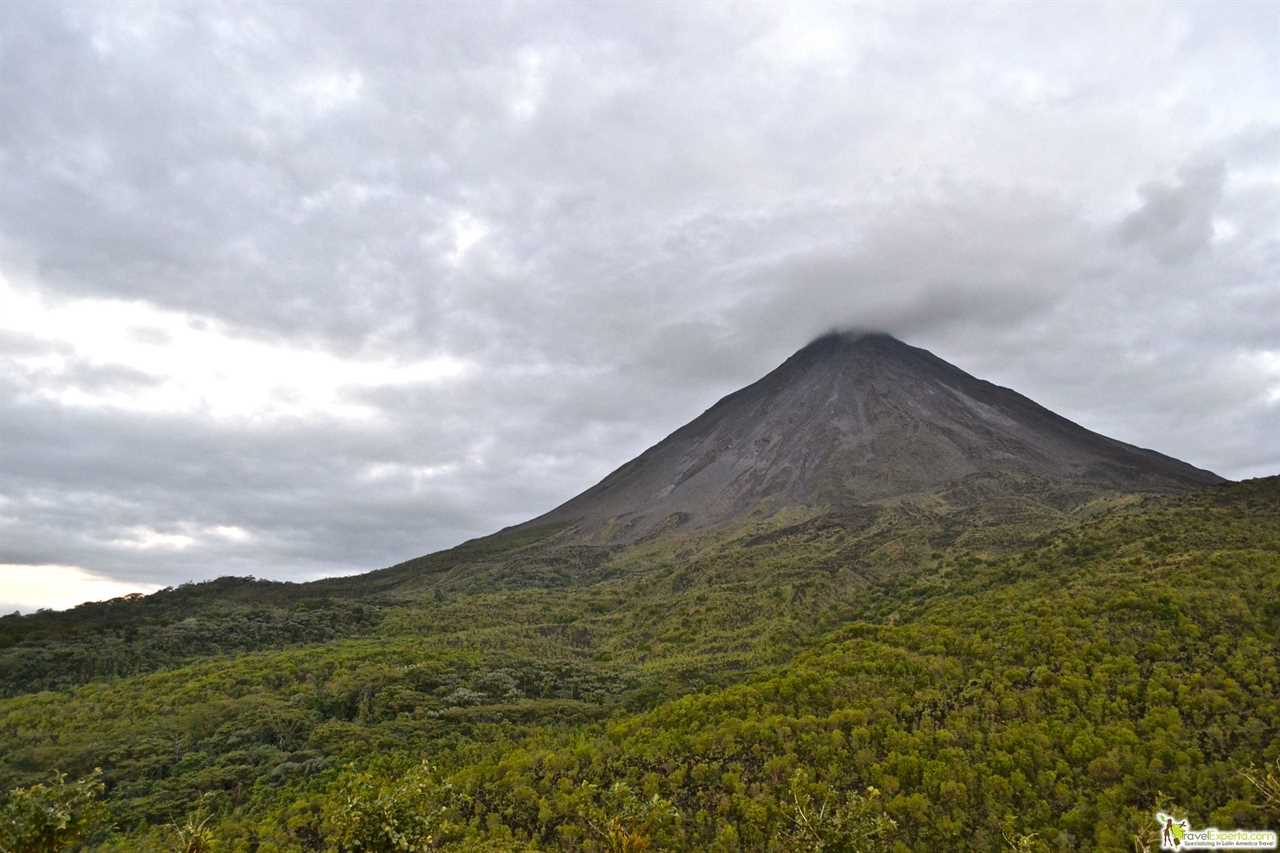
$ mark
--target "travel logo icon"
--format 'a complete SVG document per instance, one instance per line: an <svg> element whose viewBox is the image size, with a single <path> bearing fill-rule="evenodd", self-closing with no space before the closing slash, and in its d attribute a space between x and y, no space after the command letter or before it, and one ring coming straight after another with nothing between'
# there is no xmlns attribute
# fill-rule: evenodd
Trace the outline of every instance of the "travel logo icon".
<svg viewBox="0 0 1280 853"><path fill-rule="evenodd" d="M1270 830L1243 829L1221 830L1215 827L1203 828L1192 828L1187 818L1180 819L1164 812L1157 812L1155 818L1160 827L1160 849L1173 851L1231 849L1277 849L1277 833Z"/></svg>

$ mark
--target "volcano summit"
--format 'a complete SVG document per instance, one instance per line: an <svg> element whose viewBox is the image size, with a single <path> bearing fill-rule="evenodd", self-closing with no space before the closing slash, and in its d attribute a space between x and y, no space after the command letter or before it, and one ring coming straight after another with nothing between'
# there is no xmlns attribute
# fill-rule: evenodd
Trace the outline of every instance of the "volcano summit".
<svg viewBox="0 0 1280 853"><path fill-rule="evenodd" d="M1050 411L1014 391L977 378L926 351L882 333L836 332L817 338L763 378L715 403L710 409L586 491L529 524L562 523L597 539L628 541L671 526L710 526L749 514L795 506L838 508L939 493L960 504L1007 492L1034 493L1054 505L1105 491L1164 492L1223 481L1217 475L1164 455L1099 435Z"/></svg>

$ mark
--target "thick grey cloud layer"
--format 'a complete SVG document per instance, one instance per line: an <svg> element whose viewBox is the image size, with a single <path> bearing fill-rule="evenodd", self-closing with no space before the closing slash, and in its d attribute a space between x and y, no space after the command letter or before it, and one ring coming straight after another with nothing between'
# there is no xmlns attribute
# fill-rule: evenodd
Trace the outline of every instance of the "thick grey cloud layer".
<svg viewBox="0 0 1280 853"><path fill-rule="evenodd" d="M378 567L516 522L556 505L834 324L884 328L1101 431L1237 477L1280 472L1280 13L1273 4L991 6L770 4L328 4L9 2L0 8L0 306L0 461L0 603L17 575L61 564L130 583L163 584L232 573L295 579Z"/></svg>

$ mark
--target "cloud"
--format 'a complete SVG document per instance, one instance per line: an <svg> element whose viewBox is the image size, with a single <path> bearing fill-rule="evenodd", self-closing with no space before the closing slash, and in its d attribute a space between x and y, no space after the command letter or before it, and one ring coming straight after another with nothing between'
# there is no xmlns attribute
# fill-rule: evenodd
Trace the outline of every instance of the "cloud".
<svg viewBox="0 0 1280 853"><path fill-rule="evenodd" d="M229 573L298 579L379 567L533 516L568 498L833 325L881 326L1096 429L1238 477L1278 471L1276 340L1280 340L1280 111L1263 7L1186 5L1079 10L1051 5L1005 9L797 4L505 5L263 6L15 2L0 7L0 562L68 566L125 584L165 584Z"/></svg>
<svg viewBox="0 0 1280 853"><path fill-rule="evenodd" d="M1172 262L1185 260L1209 245L1217 233L1222 234L1222 226L1215 227L1214 214L1222 198L1226 169L1221 162L1184 167L1180 172L1177 183L1152 182L1141 187L1142 204L1122 221L1119 232L1126 242L1144 245L1163 261Z"/></svg>
<svg viewBox="0 0 1280 853"><path fill-rule="evenodd" d="M113 407L141 413L182 412L217 418L248 418L309 417L321 412L333 417L362 418L372 414L348 404L341 396L343 389L399 383L450 380L466 372L466 363L442 356L405 363L339 358L323 350L279 341L269 342L236 336L220 323L179 312L159 310L145 303L112 299L41 300L36 291L11 285L0 273L0 331L26 336L29 352L43 339L56 351L10 358L9 363L30 395L47 397L68 406Z"/></svg>

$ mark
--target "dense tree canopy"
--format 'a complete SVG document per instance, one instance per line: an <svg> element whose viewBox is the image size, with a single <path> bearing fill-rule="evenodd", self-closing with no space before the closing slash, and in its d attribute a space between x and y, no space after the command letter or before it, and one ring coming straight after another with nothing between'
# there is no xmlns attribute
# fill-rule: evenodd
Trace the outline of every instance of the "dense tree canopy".
<svg viewBox="0 0 1280 853"><path fill-rule="evenodd" d="M1124 849L1150 843L1156 808L1175 809L1197 825L1280 828L1280 480L1214 488L1181 497L1112 499L1049 516L954 519L927 506L882 508L855 525L819 514L762 520L750 528L619 549L546 550L533 535L488 541L354 581L313 588L224 580L220 589L183 588L149 599L1 621L0 782L7 790L0 833L11 849L205 850L646 849L771 850ZM67 835L28 849L11 840L31 826L42 802L74 812Z"/></svg>

